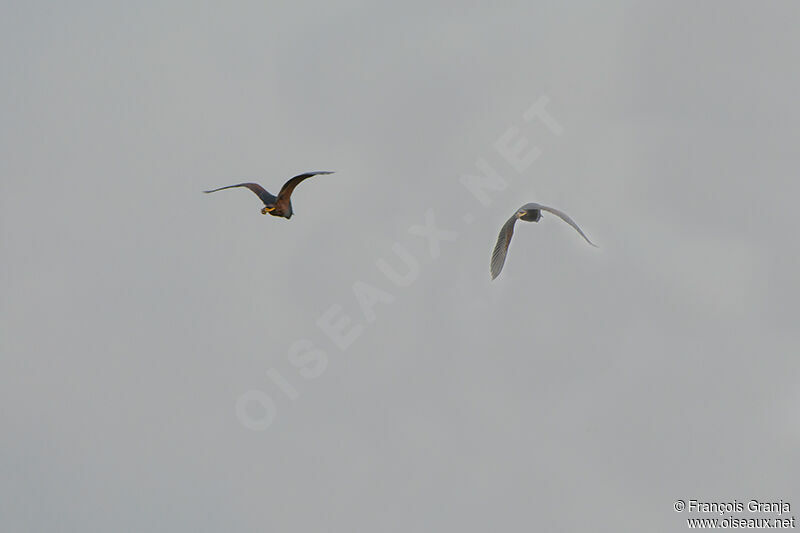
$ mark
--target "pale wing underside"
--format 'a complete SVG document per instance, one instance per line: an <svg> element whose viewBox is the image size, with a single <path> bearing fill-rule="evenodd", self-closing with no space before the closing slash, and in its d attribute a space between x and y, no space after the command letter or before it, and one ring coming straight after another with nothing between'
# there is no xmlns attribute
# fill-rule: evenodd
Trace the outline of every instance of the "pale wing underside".
<svg viewBox="0 0 800 533"><path fill-rule="evenodd" d="M550 207L538 204L527 204L525 207L528 205L535 205L539 209L553 214L557 216L572 227L592 246L597 247L583 232L575 222L565 213L557 209Z"/></svg>

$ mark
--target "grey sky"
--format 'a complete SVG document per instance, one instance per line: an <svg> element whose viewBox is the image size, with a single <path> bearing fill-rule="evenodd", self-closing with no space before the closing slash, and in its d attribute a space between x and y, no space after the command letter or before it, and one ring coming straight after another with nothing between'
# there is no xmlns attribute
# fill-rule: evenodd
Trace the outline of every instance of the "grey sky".
<svg viewBox="0 0 800 533"><path fill-rule="evenodd" d="M123 5L79 1L65 5L36 2L4 3L0 20L0 209L2 265L0 316L0 531L682 531L687 514L671 509L676 498L718 501L781 498L800 510L798 385L798 181L800 129L799 9L795 2L508 2L501 8L474 3L430 6L428 2L243 3L151 2ZM526 201L552 205L569 213L600 249L592 249L569 227L548 214L537 224L519 224L502 276L490 283L489 259L500 225ZM302 183L294 193L292 221L261 216L259 199L244 189L204 195L199 191L252 179L275 194L287 177L309 170L336 170ZM258 389L275 403L275 418L265 431L248 431L236 415L237 397ZM482 205L459 181L486 160L509 184ZM494 143L511 128L542 154L520 173L498 154ZM334 305L364 331L342 351L316 323ZM293 344L306 339L327 355L327 368L311 380L289 360ZM418 262L418 275L404 288L390 282L375 263L382 259L401 270L396 244ZM430 209L439 227L458 233L432 258L426 240L408 229L423 224ZM367 321L352 289L359 281L393 302L374 304L374 321ZM564 131L560 136L522 114L542 97ZM281 375L298 394L290 400L269 375Z"/></svg>

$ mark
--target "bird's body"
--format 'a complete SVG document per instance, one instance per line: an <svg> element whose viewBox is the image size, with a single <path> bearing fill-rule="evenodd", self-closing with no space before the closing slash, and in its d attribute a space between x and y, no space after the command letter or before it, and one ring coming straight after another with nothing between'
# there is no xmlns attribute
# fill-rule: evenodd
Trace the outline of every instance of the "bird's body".
<svg viewBox="0 0 800 533"><path fill-rule="evenodd" d="M554 214L571 226L592 246L597 246L588 239L588 238L571 218L560 210L535 203L527 203L515 212L515 213L503 226L498 236L497 242L492 255L491 264L491 276L493 280L499 275L502 270L513 233L515 224L518 219L530 222L538 222L542 217L542 210Z"/></svg>
<svg viewBox="0 0 800 533"><path fill-rule="evenodd" d="M261 199L265 206L261 211L262 213L285 218L290 219L293 214L291 199L291 195L293 191L299 183L308 178L317 175L331 174L334 172L328 171L318 171L305 173L294 177L288 180L282 187L277 196L273 195L257 183L243 183L222 187L202 192L211 193L226 189L241 187L246 187L254 193Z"/></svg>

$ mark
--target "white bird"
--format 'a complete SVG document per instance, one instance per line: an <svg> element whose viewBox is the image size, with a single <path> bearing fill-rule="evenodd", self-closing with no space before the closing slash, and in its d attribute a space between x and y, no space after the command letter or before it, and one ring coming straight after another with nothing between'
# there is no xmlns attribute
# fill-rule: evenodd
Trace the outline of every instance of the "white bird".
<svg viewBox="0 0 800 533"><path fill-rule="evenodd" d="M497 242L492 255L491 264L491 276L493 280L499 275L502 270L513 233L515 224L518 219L530 222L537 222L542 218L541 210L554 214L571 226L591 245L596 247L568 215L557 209L539 204L535 203L528 203L518 209L512 217L503 225L498 236Z"/></svg>

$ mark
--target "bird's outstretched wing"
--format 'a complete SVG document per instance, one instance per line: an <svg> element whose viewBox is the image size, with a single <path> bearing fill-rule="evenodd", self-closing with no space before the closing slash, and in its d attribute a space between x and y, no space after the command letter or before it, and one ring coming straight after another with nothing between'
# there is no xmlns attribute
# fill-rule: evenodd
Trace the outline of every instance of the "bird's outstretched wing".
<svg viewBox="0 0 800 533"><path fill-rule="evenodd" d="M288 206L293 191L299 183L308 178L317 175L330 174L334 173L331 171L319 171L315 172L309 172L294 177L290 179L283 185L278 194L276 202L276 208L279 210L285 210Z"/></svg>
<svg viewBox="0 0 800 533"><path fill-rule="evenodd" d="M275 203L276 197L274 196L257 183L239 183L241 184L232 185L202 192L211 193L230 188L245 187L252 191L254 193L267 205Z"/></svg>
<svg viewBox="0 0 800 533"><path fill-rule="evenodd" d="M557 209L538 204L534 204L541 210L546 211L556 215L564 221L571 226L592 246L597 247L594 243L589 240L589 239L572 219L565 213Z"/></svg>
<svg viewBox="0 0 800 533"><path fill-rule="evenodd" d="M518 218L516 212L502 227L498 236L497 242L492 255L491 262L491 276L493 280L499 275L503 267L512 236L513 236L514 226Z"/></svg>

